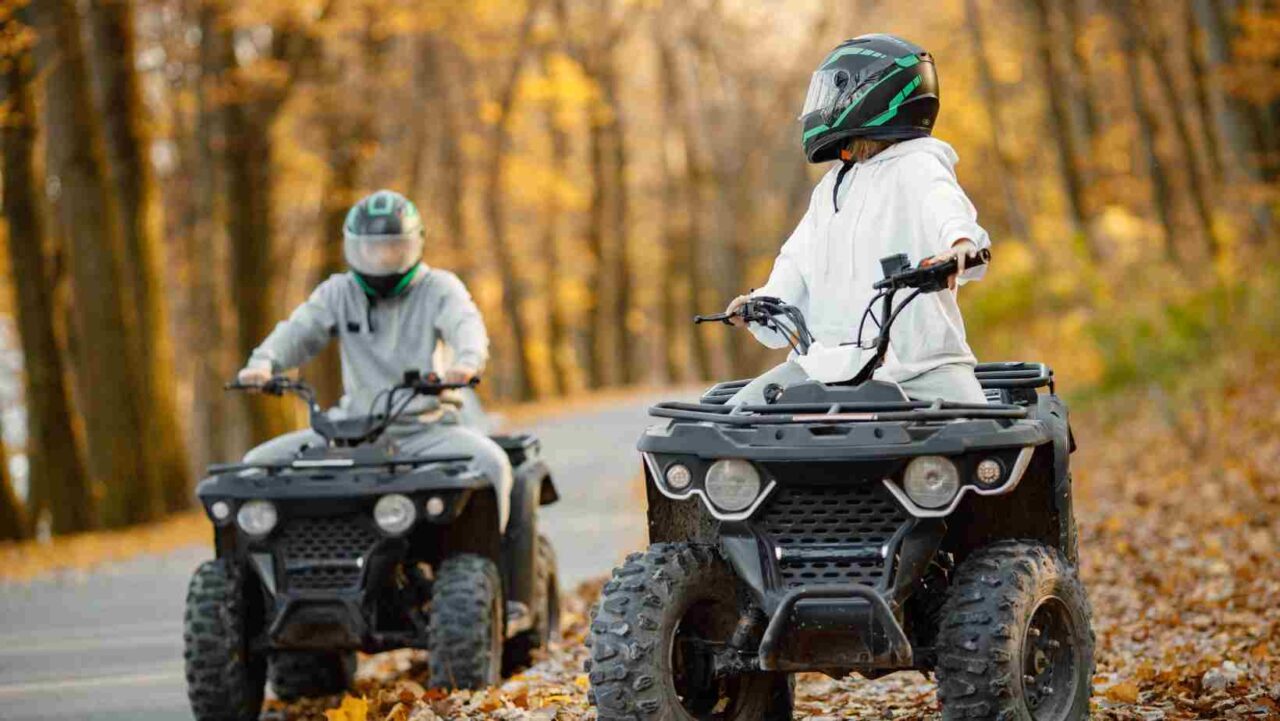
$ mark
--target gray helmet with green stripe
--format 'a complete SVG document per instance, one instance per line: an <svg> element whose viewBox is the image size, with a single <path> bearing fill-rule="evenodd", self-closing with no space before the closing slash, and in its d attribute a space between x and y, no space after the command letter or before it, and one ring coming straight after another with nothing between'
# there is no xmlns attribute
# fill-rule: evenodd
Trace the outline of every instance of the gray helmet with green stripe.
<svg viewBox="0 0 1280 721"><path fill-rule="evenodd" d="M422 219L416 206L401 194L387 190L379 190L356 203L348 213L343 226L345 259L355 274L357 280L370 295L383 296L395 295L402 291L417 269L423 250L424 228Z"/></svg>
<svg viewBox="0 0 1280 721"><path fill-rule="evenodd" d="M800 119L803 129L802 140L807 159L813 163L835 160L851 138L860 137L888 140L899 140L930 135L938 114L938 83L932 56L917 45L892 35L870 34L847 40L832 51L813 75Z"/></svg>

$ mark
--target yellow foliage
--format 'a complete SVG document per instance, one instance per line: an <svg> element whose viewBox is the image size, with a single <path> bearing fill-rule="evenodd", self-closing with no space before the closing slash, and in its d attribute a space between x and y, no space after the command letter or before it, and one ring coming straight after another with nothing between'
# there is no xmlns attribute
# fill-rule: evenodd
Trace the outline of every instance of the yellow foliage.
<svg viewBox="0 0 1280 721"><path fill-rule="evenodd" d="M369 706L368 700L347 695L342 700L339 708L324 710L326 721L367 721Z"/></svg>

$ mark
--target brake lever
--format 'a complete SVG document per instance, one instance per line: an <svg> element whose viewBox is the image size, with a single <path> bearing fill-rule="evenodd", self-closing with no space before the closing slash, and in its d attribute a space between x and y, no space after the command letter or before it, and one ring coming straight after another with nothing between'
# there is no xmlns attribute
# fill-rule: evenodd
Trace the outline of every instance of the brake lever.
<svg viewBox="0 0 1280 721"><path fill-rule="evenodd" d="M736 314L720 313L707 315L695 315L693 319L694 324L700 324L708 322L719 322L728 325L732 325L730 319Z"/></svg>

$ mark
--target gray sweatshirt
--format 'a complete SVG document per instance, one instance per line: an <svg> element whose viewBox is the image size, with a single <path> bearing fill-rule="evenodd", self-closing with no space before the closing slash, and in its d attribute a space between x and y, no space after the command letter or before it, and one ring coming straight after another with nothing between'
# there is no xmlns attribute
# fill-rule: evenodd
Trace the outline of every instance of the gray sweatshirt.
<svg viewBox="0 0 1280 721"><path fill-rule="evenodd" d="M344 396L340 405L356 416L368 413L375 395L401 381L405 370L416 369L424 373L448 370L433 368L433 352L441 340L453 351L453 367L466 367L480 373L488 358L489 341L481 314L461 280L454 273L420 264L415 277L401 295L387 299L370 299L350 273L335 274L317 286L307 301L296 308L251 354L249 365L270 368L275 374L304 364L323 349L332 337L339 338ZM432 399L418 399L410 409L416 413L436 406Z"/></svg>

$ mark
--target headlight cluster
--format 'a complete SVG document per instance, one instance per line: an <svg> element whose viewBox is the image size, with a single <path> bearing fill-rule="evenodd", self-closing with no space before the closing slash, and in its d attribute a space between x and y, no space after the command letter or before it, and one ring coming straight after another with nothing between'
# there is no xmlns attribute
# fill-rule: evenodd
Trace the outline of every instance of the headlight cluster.
<svg viewBox="0 0 1280 721"><path fill-rule="evenodd" d="M418 519L418 511L412 499L403 494L393 493L380 497L373 508L373 518L377 526L387 535L396 536L405 534ZM236 525L246 534L258 538L268 536L277 525L279 517L275 504L270 500L256 499L244 502L235 514ZM224 521L230 516L231 508L227 501L217 500L209 506L211 514L216 521ZM424 503L426 514L435 517L443 513L446 507L444 500L437 496L433 496Z"/></svg>
<svg viewBox="0 0 1280 721"><path fill-rule="evenodd" d="M726 514L740 513L752 507L760 496L764 485L760 471L750 462L740 459L722 459L713 463L706 471L699 488L693 488L699 474L682 462L669 463L661 473L661 484L669 493L682 494L691 491L703 496L711 511ZM659 469L654 464L653 470L656 475Z"/></svg>
<svg viewBox="0 0 1280 721"><path fill-rule="evenodd" d="M952 503L961 490L961 474L955 462L943 456L921 456L915 458L907 465L903 479L903 489L910 500L923 509L942 509ZM1005 466L998 458L989 457L981 460L974 466L972 481L981 492L997 488L1006 478Z"/></svg>

